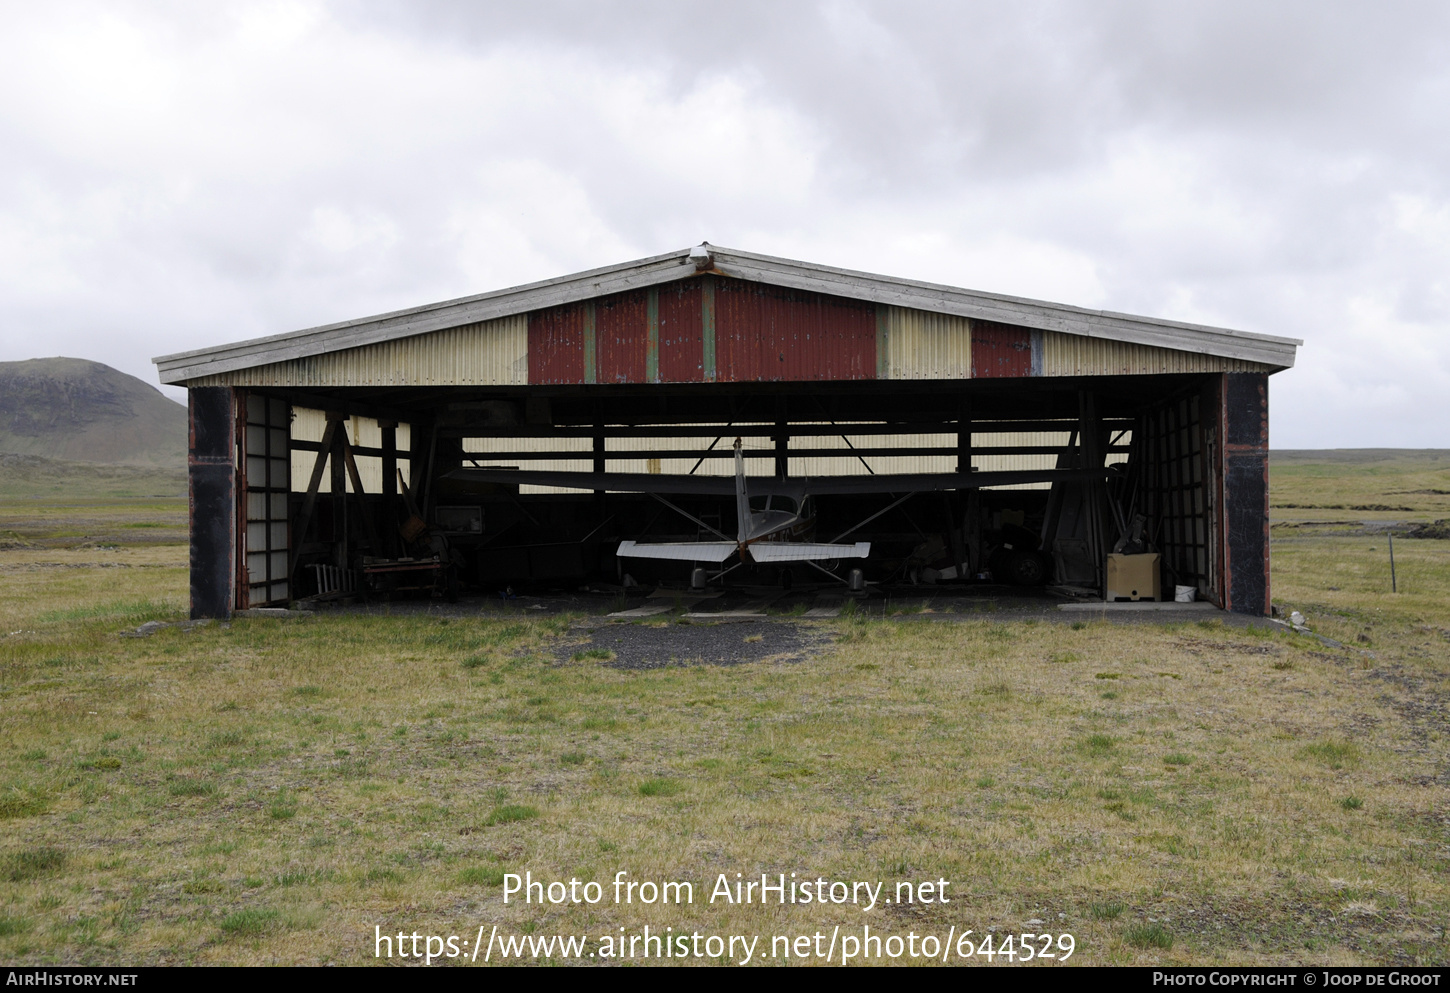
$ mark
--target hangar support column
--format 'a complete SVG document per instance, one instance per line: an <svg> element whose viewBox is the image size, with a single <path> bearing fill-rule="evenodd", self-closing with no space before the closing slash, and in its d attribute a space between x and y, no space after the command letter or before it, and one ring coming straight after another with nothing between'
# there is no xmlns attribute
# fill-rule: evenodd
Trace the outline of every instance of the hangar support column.
<svg viewBox="0 0 1450 993"><path fill-rule="evenodd" d="M190 530L190 598L192 619L229 617L235 600L235 567L237 506L236 483L236 391L230 387L194 387L188 390L189 438L188 467Z"/></svg>
<svg viewBox="0 0 1450 993"><path fill-rule="evenodd" d="M1263 616L1269 615L1271 602L1270 575L1268 447L1268 377L1266 373L1225 373L1223 387L1223 523L1226 608L1234 612Z"/></svg>

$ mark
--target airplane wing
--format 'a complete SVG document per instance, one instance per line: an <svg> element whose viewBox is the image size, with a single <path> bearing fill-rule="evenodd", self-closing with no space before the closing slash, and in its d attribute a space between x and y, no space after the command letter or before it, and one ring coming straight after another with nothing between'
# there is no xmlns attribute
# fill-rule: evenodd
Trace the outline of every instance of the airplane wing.
<svg viewBox="0 0 1450 993"><path fill-rule="evenodd" d="M835 495L921 492L1108 477L1113 469L1083 470L1045 469L963 473L907 474L881 474L856 476L792 477L783 480L772 477L749 477L747 483L751 496L779 495L799 498L804 494ZM444 478L478 482L554 486L620 492L736 496L736 478L729 476L698 476L662 474L576 472L495 468L462 468L448 472Z"/></svg>
<svg viewBox="0 0 1450 993"><path fill-rule="evenodd" d="M748 546L749 555L758 563L769 563L803 561L822 561L849 558L867 558L869 553L871 542L857 542L853 544L839 544L775 541L771 542L758 542Z"/></svg>
<svg viewBox="0 0 1450 993"><path fill-rule="evenodd" d="M958 473L899 474L817 477L799 480L806 492L813 495L898 494L933 491L971 489L986 487L1107 477L1113 474L1113 470L1078 470L1045 469ZM751 492L756 492L756 482L751 479Z"/></svg>
<svg viewBox="0 0 1450 993"><path fill-rule="evenodd" d="M621 542L615 554L620 557L662 559L679 561L720 563L736 552L738 546L734 542L716 541L667 543L641 543L631 540Z"/></svg>
<svg viewBox="0 0 1450 993"><path fill-rule="evenodd" d="M495 468L461 468L447 473L444 478L466 481L563 487L620 492L733 496L735 492L735 479L728 476L694 476L663 474L578 472ZM750 490L755 491L753 479Z"/></svg>

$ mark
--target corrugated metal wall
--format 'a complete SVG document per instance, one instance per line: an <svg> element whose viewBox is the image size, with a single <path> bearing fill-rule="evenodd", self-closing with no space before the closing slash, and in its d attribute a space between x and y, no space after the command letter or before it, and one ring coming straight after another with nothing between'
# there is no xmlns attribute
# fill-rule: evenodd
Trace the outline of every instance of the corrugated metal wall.
<svg viewBox="0 0 1450 993"><path fill-rule="evenodd" d="M1267 371L1267 367L1254 362L1111 340L1048 331L1042 333L1042 376L1132 375L1238 371Z"/></svg>
<svg viewBox="0 0 1450 993"><path fill-rule="evenodd" d="M738 280L718 280L715 295L716 381L724 382L855 380L876 378L877 320L876 305Z"/></svg>
<svg viewBox="0 0 1450 993"><path fill-rule="evenodd" d="M231 385L289 387L439 385L528 385L528 316L518 315L491 321L223 374L189 382L189 386Z"/></svg>
<svg viewBox="0 0 1450 993"><path fill-rule="evenodd" d="M877 376L877 312L874 304L745 281L704 277L669 287L610 295L587 303L566 305L535 312L529 316L529 382L542 385L715 381L722 382L819 381L870 379Z"/></svg>
<svg viewBox="0 0 1450 993"><path fill-rule="evenodd" d="M1012 378L1027 377L1034 374L1034 332L1026 328L989 321L972 321L972 378Z"/></svg>
<svg viewBox="0 0 1450 993"><path fill-rule="evenodd" d="M552 308L527 314L527 380L529 384L591 383L596 381L594 348L595 334L594 324L595 310L593 301Z"/></svg>
<svg viewBox="0 0 1450 993"><path fill-rule="evenodd" d="M657 371L658 380L666 382L702 382L708 379L713 380L715 369L713 295L707 302L702 280L689 280L657 289L658 352ZM706 335L707 323L709 332L707 349Z"/></svg>
<svg viewBox="0 0 1450 993"><path fill-rule="evenodd" d="M898 380L945 380L970 378L972 373L971 354L971 329L969 319L892 306L882 306L879 313L878 378Z"/></svg>
<svg viewBox="0 0 1450 993"><path fill-rule="evenodd" d="M638 383L659 381L659 376L647 374L651 356L658 356L658 338L657 295L646 291L637 291L601 298L595 304L595 344L597 359L597 383Z"/></svg>

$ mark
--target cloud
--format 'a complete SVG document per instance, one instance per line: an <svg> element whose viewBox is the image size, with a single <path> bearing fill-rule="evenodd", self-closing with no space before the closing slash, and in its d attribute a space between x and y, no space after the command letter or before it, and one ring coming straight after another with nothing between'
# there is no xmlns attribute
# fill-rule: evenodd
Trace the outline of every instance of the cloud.
<svg viewBox="0 0 1450 993"><path fill-rule="evenodd" d="M1064 3L740 3L724 6L593 3L338 3L34 5L12 11L0 56L0 342L5 359L56 351L96 358L154 381L149 356L447 298L681 247L699 241L1065 302L1304 337L1299 368L1274 378L1276 446L1445 445L1441 410L1450 369L1445 266L1450 249L1449 15L1438 5Z"/></svg>

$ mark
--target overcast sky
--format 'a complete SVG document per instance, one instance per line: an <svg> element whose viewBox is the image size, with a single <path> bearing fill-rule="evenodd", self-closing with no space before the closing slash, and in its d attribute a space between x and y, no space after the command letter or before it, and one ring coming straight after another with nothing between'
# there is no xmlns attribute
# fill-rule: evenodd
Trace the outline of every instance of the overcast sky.
<svg viewBox="0 0 1450 993"><path fill-rule="evenodd" d="M662 252L700 242L955 285L1306 339L1296 368L1272 379L1273 447L1450 447L1450 4L1438 3L1000 3L545 3L4 3L0 52L0 361L59 354L94 358L156 383L153 356L460 296Z"/></svg>

